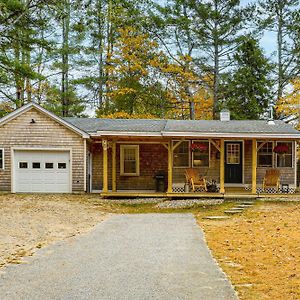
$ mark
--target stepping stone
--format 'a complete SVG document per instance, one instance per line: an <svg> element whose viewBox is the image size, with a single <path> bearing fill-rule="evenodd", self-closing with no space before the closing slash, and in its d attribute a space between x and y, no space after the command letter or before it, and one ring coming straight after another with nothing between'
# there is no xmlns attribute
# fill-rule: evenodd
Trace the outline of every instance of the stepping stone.
<svg viewBox="0 0 300 300"><path fill-rule="evenodd" d="M231 210L242 211L246 208L240 207L234 207L229 210Z"/></svg>
<svg viewBox="0 0 300 300"><path fill-rule="evenodd" d="M224 212L224 213L231 214L238 214L242 212L241 210L227 210L225 211Z"/></svg>
<svg viewBox="0 0 300 300"><path fill-rule="evenodd" d="M227 216L208 216L201 218L203 219L216 220L220 220L229 219L229 217Z"/></svg>
<svg viewBox="0 0 300 300"><path fill-rule="evenodd" d="M253 207L253 205L248 205L243 204L236 206L239 208L244 208Z"/></svg>

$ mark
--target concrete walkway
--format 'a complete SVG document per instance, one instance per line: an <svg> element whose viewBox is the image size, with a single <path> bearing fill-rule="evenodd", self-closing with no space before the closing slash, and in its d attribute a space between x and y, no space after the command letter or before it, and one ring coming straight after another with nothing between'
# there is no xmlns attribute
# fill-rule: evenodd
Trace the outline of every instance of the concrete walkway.
<svg viewBox="0 0 300 300"><path fill-rule="evenodd" d="M186 299L208 300L213 299L237 299L234 290L211 256L203 239L203 235L191 214L140 214L138 215L116 215L98 225L93 231L88 234L56 244L38 251L33 257L26 259L27 264L9 266L0 277L0 299L28 299L32 300L41 299L128 299L132 300L159 299L167 300Z"/></svg>

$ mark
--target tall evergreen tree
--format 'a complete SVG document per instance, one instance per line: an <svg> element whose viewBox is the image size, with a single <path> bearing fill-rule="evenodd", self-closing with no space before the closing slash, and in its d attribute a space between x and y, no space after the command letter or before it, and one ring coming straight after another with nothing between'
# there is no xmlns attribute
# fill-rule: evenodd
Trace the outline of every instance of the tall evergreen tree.
<svg viewBox="0 0 300 300"><path fill-rule="evenodd" d="M50 90L46 91L45 106L53 110L59 115L64 117L69 116L78 116L82 115L85 109L85 102L78 95L76 91L76 87L73 82L79 75L76 62L76 56L80 55L82 40L83 42L83 23L84 13L81 1L75 0L62 0L54 8L54 14L57 24L56 38L60 40L60 44L58 44L55 50L52 54L52 60L54 60L51 68L57 71L61 76L60 80L53 86L50 85ZM55 98L55 103L52 103L53 98L49 95L56 94L59 85L58 102Z"/></svg>
<svg viewBox="0 0 300 300"><path fill-rule="evenodd" d="M148 28L151 33L158 37L169 59L173 71L169 74L169 78L168 82L172 83L170 87L173 91L173 93L177 90L178 91L174 97L172 109L180 112L181 118L185 119L187 117L191 119L195 119L195 109L194 94L197 90L196 86L199 85L200 77L195 69L195 64L196 38L193 31L193 20L188 5L188 1L179 1L171 1L166 4L156 4L155 7L157 11L155 15L150 10L150 16L154 22L154 26ZM171 78L173 73L175 78ZM189 76L184 76L184 74L189 74Z"/></svg>
<svg viewBox="0 0 300 300"><path fill-rule="evenodd" d="M39 0L30 1L28 0L19 0L17 1L0 1L0 27L1 31L0 44L0 92L1 96L6 102L8 99L13 106L18 107L22 105L26 102L32 100L32 92L33 86L32 81L41 77L35 68L36 48L47 48L47 42L39 36L38 32L45 26L45 21L38 12L46 7L45 1Z"/></svg>
<svg viewBox="0 0 300 300"><path fill-rule="evenodd" d="M232 63L231 57L239 43L239 39L242 33L248 17L252 10L250 6L242 9L239 0L213 0L209 1L191 0L187 0L189 9L192 11L191 16L194 22L194 31L197 38L197 47L199 51L199 62L203 71L212 75L211 86L213 96L214 104L213 114L215 119L217 116L219 101L223 98L221 86L222 82L222 76L228 69Z"/></svg>
<svg viewBox="0 0 300 300"><path fill-rule="evenodd" d="M275 86L276 84L275 97L276 101L280 101L289 82L300 74L300 69L299 65L300 61L300 21L299 0L261 0L258 7L259 25L260 29L269 31L275 33L276 37L276 64L274 80Z"/></svg>
<svg viewBox="0 0 300 300"><path fill-rule="evenodd" d="M245 37L241 45L237 49L234 55L235 66L230 72L225 94L223 105L230 109L233 119L259 119L268 107L269 102L272 98L272 82L270 78L270 73L272 69L272 65L270 64L259 46L258 41L250 37Z"/></svg>

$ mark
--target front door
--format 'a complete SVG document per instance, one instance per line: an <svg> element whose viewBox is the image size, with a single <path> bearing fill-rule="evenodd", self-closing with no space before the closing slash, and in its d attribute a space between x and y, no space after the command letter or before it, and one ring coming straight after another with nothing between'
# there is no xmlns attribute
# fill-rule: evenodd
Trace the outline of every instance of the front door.
<svg viewBox="0 0 300 300"><path fill-rule="evenodd" d="M241 142L232 141L229 141L225 142L225 183L242 183L243 181L243 143Z"/></svg>

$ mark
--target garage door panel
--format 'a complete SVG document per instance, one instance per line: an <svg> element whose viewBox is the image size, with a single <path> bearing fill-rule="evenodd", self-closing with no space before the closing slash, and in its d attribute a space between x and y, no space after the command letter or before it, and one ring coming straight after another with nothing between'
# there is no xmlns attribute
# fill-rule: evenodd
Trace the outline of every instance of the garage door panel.
<svg viewBox="0 0 300 300"><path fill-rule="evenodd" d="M58 151L36 150L16 150L14 153L14 176L15 192L38 192L40 193L45 192L66 193L70 192L70 155L69 151ZM35 166L39 168L34 168Z"/></svg>

